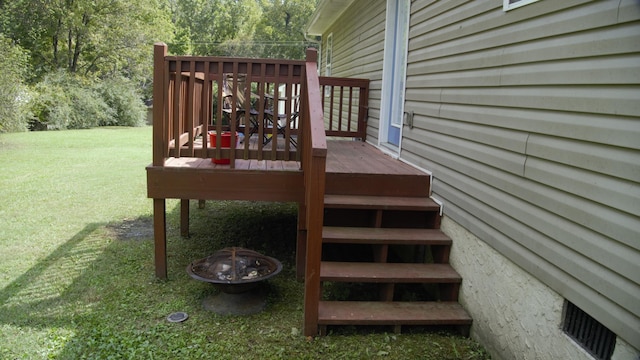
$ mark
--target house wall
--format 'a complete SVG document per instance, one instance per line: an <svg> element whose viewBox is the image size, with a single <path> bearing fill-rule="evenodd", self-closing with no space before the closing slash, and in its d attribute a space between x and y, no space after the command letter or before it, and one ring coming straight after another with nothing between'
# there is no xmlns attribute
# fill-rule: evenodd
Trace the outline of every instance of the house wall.
<svg viewBox="0 0 640 360"><path fill-rule="evenodd" d="M385 21L386 6L385 1L357 1L325 32L321 48L320 67L321 74L324 75L327 48L326 43L328 34L333 33L333 45L332 76L341 77L355 77L370 79L368 120L367 127L367 140L372 143L377 144L380 113L380 106L383 60Z"/></svg>
<svg viewBox="0 0 640 360"><path fill-rule="evenodd" d="M584 352L559 331L565 298L618 334L614 359L638 359L640 346L640 149L640 4L635 0L543 0L506 12L502 10L503 1L413 0L411 10L405 110L415 112L413 128L404 127L401 159L433 173L433 196L444 202L443 228L454 238L453 264L464 277L461 299L476 321L473 332L498 358L584 358ZM368 140L377 144L383 56L385 1L357 0L323 36L333 33L333 75L371 78ZM477 292L472 289L497 285L497 291ZM543 352L547 342L558 350Z"/></svg>
<svg viewBox="0 0 640 360"><path fill-rule="evenodd" d="M523 314L521 336L511 339L520 345L496 345L497 352L512 346L513 358L528 358L523 349L546 345L525 335L536 328L535 311L555 319L545 322L552 331L561 323L560 303L566 298L616 333L622 342L640 350L640 159L640 4L635 0L542 0L504 13L501 1L436 1L418 0L412 1L405 110L415 112L414 129L404 128L401 158L433 173L433 196L444 202L444 215L536 281L536 286L504 287L502 293L516 292L524 299L535 298L535 309L508 300L493 310L495 324L507 321L502 315L513 310ZM502 276L500 267L491 261L481 262L457 261L456 266L461 273L482 267L496 268L488 273ZM460 259L473 259L474 249L457 246ZM538 297L538 283L556 295ZM463 291L463 301L471 302L478 295Z"/></svg>

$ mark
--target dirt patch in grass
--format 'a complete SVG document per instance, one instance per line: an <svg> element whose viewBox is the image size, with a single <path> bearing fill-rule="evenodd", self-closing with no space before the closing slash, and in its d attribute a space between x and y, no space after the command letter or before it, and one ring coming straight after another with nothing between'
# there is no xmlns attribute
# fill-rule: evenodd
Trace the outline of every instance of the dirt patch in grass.
<svg viewBox="0 0 640 360"><path fill-rule="evenodd" d="M154 235L153 226L153 221L151 217L141 217L134 219L125 219L121 222L108 224L106 227L110 230L116 239L125 241L132 240L139 240L152 239Z"/></svg>

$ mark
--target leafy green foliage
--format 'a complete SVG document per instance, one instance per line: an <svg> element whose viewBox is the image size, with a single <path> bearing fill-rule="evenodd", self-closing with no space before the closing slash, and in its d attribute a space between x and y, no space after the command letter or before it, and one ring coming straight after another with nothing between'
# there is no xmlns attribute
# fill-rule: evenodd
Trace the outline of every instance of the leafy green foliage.
<svg viewBox="0 0 640 360"><path fill-rule="evenodd" d="M212 55L223 56L303 59L308 42L304 36L304 28L315 7L316 0L171 0L174 11L174 21L176 28L176 44L169 44L170 51L177 54Z"/></svg>
<svg viewBox="0 0 640 360"><path fill-rule="evenodd" d="M110 118L98 125L140 126L144 124L146 113L146 109L141 100L141 95L137 89L133 81L121 76L113 76L98 83L96 87L110 111Z"/></svg>
<svg viewBox="0 0 640 360"><path fill-rule="evenodd" d="M170 41L174 29L169 14L156 0L76 0L72 1L54 0L15 0L0 3L0 25L7 36L31 52L31 61L37 80L49 73L63 68L70 72L86 75L92 74L101 76L112 73L120 73L132 78L144 77L149 68L149 47L155 40Z"/></svg>
<svg viewBox="0 0 640 360"><path fill-rule="evenodd" d="M132 82L122 77L109 78L103 81L97 80L87 81L63 70L47 75L44 80L36 85L34 97L31 104L33 113L39 122L46 125L50 129L81 129L107 125L138 126L144 124L145 114L145 109Z"/></svg>
<svg viewBox="0 0 640 360"><path fill-rule="evenodd" d="M0 70L0 132L6 132L25 131L31 116L26 106L29 96L29 91L25 85L25 81L29 71L28 62L29 58L27 52L19 46L15 45L0 33Z"/></svg>

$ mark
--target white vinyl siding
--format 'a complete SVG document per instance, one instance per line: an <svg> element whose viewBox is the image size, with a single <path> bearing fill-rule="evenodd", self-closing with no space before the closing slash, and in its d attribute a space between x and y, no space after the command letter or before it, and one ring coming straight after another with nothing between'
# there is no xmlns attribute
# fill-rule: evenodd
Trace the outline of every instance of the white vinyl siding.
<svg viewBox="0 0 640 360"><path fill-rule="evenodd" d="M380 105L384 46L386 1L357 1L345 11L343 15L327 30L326 34L332 33L332 39L334 59L332 65L332 75L338 77L354 77L370 79L368 120L367 127L367 142L377 143L380 112Z"/></svg>
<svg viewBox="0 0 640 360"><path fill-rule="evenodd" d="M566 0L562 1L540 1L514 11L504 12L501 1L450 1L440 2L417 0L412 3L405 109L414 111L414 129L404 129L402 158L432 172L434 197L444 201L444 212L495 249L588 313L635 347L640 348L640 193L640 9L635 0L609 1Z"/></svg>
<svg viewBox="0 0 640 360"><path fill-rule="evenodd" d="M540 0L503 0L503 10L505 11L514 9Z"/></svg>

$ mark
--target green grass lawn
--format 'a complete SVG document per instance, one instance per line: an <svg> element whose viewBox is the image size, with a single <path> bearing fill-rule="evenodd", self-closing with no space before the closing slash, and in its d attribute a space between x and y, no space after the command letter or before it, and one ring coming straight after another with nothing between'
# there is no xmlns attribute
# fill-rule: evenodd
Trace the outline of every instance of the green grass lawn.
<svg viewBox="0 0 640 360"><path fill-rule="evenodd" d="M0 134L0 318L0 359L364 359L375 358L398 359L488 359L488 355L473 340L442 332L428 332L420 328L397 336L380 329L338 328L326 336L313 339L301 336L303 285L295 281L294 264L296 209L295 205L245 202L208 202L204 210L192 202L190 239L182 239L178 232L178 201L168 201L168 228L169 280L161 281L154 279L151 200L146 198L146 167L151 161L151 127L137 128L104 128L89 130L8 134ZM248 316L221 316L203 309L202 300L216 292L213 286L191 279L184 270L190 262L208 255L223 247L232 245L249 247L283 261L284 271L269 281L269 295L266 311ZM176 311L188 312L190 318L182 323L169 323L165 317Z"/></svg>

